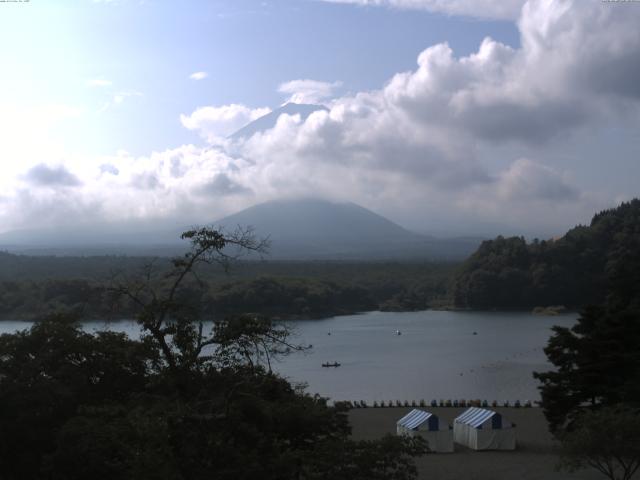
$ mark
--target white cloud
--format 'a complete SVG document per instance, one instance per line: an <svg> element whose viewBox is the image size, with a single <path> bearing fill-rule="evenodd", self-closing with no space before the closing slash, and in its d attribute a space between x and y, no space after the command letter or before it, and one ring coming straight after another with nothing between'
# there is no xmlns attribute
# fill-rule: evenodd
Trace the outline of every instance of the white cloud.
<svg viewBox="0 0 640 480"><path fill-rule="evenodd" d="M502 19L515 19L518 17L525 0L323 0L332 3L337 3L354 4L364 6L383 6L392 8L422 10L450 15L458 15L475 17L479 18Z"/></svg>
<svg viewBox="0 0 640 480"><path fill-rule="evenodd" d="M507 170L501 173L497 179L497 191L500 197L506 201L523 200L527 201L544 199L554 203L574 200L579 197L579 192L566 176L545 165L538 164L528 159L521 158L513 162Z"/></svg>
<svg viewBox="0 0 640 480"><path fill-rule="evenodd" d="M2 172L0 176L0 191L7 193L11 190L17 178L24 173L25 167L31 167L46 160L57 160L64 157L65 149L64 141L57 134L62 126L66 126L82 119L85 113L84 109L76 105L62 104L17 105L12 103L0 103L0 165Z"/></svg>
<svg viewBox="0 0 640 480"><path fill-rule="evenodd" d="M156 174L152 171L146 171L133 175L131 180L131 184L134 188L142 190L154 190L162 188L161 182Z"/></svg>
<svg viewBox="0 0 640 480"><path fill-rule="evenodd" d="M87 82L88 87L89 86L94 87L108 87L112 85L112 83L110 80L100 79L92 79Z"/></svg>
<svg viewBox="0 0 640 480"><path fill-rule="evenodd" d="M190 79L195 80L197 81L202 80L208 77L208 73L203 71L193 72L189 77Z"/></svg>
<svg viewBox="0 0 640 480"><path fill-rule="evenodd" d="M115 104L119 104L123 103L125 99L132 97L140 97L144 95L140 92L134 91L122 91L115 93L113 96L113 101Z"/></svg>
<svg viewBox="0 0 640 480"><path fill-rule="evenodd" d="M66 169L63 165L53 166L49 166L43 163L41 163L28 170L28 171L23 178L30 184L35 186L52 187L73 187L81 185L80 180L73 174Z"/></svg>
<svg viewBox="0 0 640 480"><path fill-rule="evenodd" d="M262 182L251 190L272 195L310 191L333 197L346 195L368 205L387 207L396 201L398 209L411 210L410 204L445 203L448 209L522 222L509 212L523 212L526 205L539 205L539 212L562 205L573 214L594 208L587 195L563 172L533 159L514 159L500 170L479 161L481 151L493 145L508 145L542 151L550 144L579 134L585 127L625 121L628 111L638 108L640 77L640 34L635 26L640 18L640 8L633 14L594 3L542 0L528 3L519 22L523 47L515 49L487 38L475 53L457 58L447 44L432 45L419 55L417 70L396 74L383 89L334 99L329 112L316 112L305 121L282 115L275 128L234 146L230 153L253 161L250 178ZM628 76L612 75L622 71Z"/></svg>
<svg viewBox="0 0 640 480"><path fill-rule="evenodd" d="M219 173L214 176L205 184L199 187L198 190L201 194L210 196L214 198L218 198L231 195L244 195L253 193L250 189L231 179L227 173Z"/></svg>
<svg viewBox="0 0 640 480"><path fill-rule="evenodd" d="M118 175L119 171L115 166L108 163L104 163L99 166L100 173L103 174Z"/></svg>
<svg viewBox="0 0 640 480"><path fill-rule="evenodd" d="M249 191L238 173L246 166L246 162L232 159L215 149L187 145L177 148L135 158L124 151L117 155L97 158L69 158L64 165L40 165L22 169L8 194L8 201L0 203L1 232L13 229L56 226L76 226L107 222L124 222L134 229L145 221L161 221L171 219L181 225L188 225L198 222L211 222L234 209L248 205L249 199L239 197Z"/></svg>
<svg viewBox="0 0 640 480"><path fill-rule="evenodd" d="M278 87L278 91L288 95L286 102L305 104L317 104L329 98L333 97L335 92L343 83L338 81L332 83L306 79L299 79L293 80L283 83Z"/></svg>
<svg viewBox="0 0 640 480"><path fill-rule="evenodd" d="M316 111L303 121L299 115L281 115L275 127L245 140L219 140L270 110L237 104L202 107L179 118L184 126L211 142L207 147L185 146L136 158L126 153L98 159L69 159L64 167L80 181L74 188L26 189L19 181L3 191L5 198L0 207L3 228L17 228L37 218L47 221L178 219L184 223L210 221L247 205L276 197L311 194L354 201L422 230L457 223L468 234L481 221L558 231L585 220L597 209L611 205L614 195L593 193L553 160L553 145L592 135L601 127L624 124L638 109L640 102L640 10L595 2L533 0L525 5L520 21L521 48L512 48L490 39L484 40L475 53L458 58L447 44L434 45L421 52L415 70L396 74L380 89L332 99L329 111ZM289 95L334 93L330 88L299 88L309 84L290 82L283 92ZM508 148L510 156L492 164L484 154L492 149ZM41 159L18 172L17 178L27 173ZM45 204L57 214L42 215Z"/></svg>
<svg viewBox="0 0 640 480"><path fill-rule="evenodd" d="M217 107L207 106L198 108L189 115L181 114L180 121L185 128L198 132L201 136L209 141L215 141L215 139L224 138L254 120L270 112L270 108L260 108L252 109L241 104L231 104Z"/></svg>

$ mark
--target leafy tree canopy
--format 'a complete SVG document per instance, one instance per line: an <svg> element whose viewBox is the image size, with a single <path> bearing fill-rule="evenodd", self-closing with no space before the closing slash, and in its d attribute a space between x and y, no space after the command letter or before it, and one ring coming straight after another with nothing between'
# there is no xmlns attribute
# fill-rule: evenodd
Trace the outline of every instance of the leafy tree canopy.
<svg viewBox="0 0 640 480"><path fill-rule="evenodd" d="M271 372L270 359L304 347L289 343L287 329L266 318L252 315L233 316L217 323L212 331L205 331L198 317L203 304L199 303L197 265L229 261L227 246L258 250L262 245L243 233L228 237L206 229L186 233L194 248L185 256L174 261L174 269L158 278L151 266L135 277L115 278L110 288L113 294L128 298L138 306L137 319L144 333L138 342L120 334L104 332L90 334L82 330L74 317L54 316L37 323L30 330L0 337L0 463L3 477L9 480L144 479L208 480L279 479L372 479L409 480L417 476L412 457L427 452L424 440L392 437L370 442L352 442L344 408L328 406L326 399L308 394Z"/></svg>
<svg viewBox="0 0 640 480"><path fill-rule="evenodd" d="M554 327L554 333L545 349L547 356L556 369L552 371L533 374L541 383L542 406L552 429L557 431L571 426L575 419L579 417L586 405L592 408L621 403L640 406L640 315L640 311L634 308L619 310L603 307L593 306L585 309L573 328Z"/></svg>
<svg viewBox="0 0 640 480"><path fill-rule="evenodd" d="M577 471L587 466L596 469L611 480L630 480L640 466L640 411L622 406L604 408L598 411L587 412L581 418L573 431L565 433L561 438L562 444L562 458L560 466L564 469L571 471Z"/></svg>
<svg viewBox="0 0 640 480"><path fill-rule="evenodd" d="M460 307L481 308L531 308L537 306L564 305L571 307L579 307L604 302L607 290L615 290L624 303L640 296L640 263L638 253L640 249L640 199L635 199L614 209L606 210L595 215L589 226L577 226L558 239L528 242L521 237L504 238L500 236L494 240L483 242L479 248L462 266L456 276L452 289L454 303Z"/></svg>
<svg viewBox="0 0 640 480"><path fill-rule="evenodd" d="M606 279L606 286L599 295L591 299L594 303L603 298L601 305L585 307L575 326L571 328L556 327L545 351L552 364L557 368L553 371L533 374L541 381L542 406L553 430L560 433L572 429L585 411L620 404L640 408L640 299L640 200L635 200L616 209L600 213L594 217L590 230L582 230L580 235L586 243L606 245L601 261Z"/></svg>

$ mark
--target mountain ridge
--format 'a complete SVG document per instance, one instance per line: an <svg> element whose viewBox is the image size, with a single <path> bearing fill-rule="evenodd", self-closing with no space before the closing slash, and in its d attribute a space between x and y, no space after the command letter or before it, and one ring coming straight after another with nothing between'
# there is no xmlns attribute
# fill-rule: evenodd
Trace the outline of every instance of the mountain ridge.
<svg viewBox="0 0 640 480"><path fill-rule="evenodd" d="M370 210L351 202L335 202L309 197L303 198L274 200L255 205L215 221L213 225L232 230L238 226L253 227L257 236L271 238L271 248L267 258L275 260L396 260L431 259L457 260L465 258L475 250L482 239L478 238L440 239L413 232ZM109 254L138 256L145 255L170 256L183 253L187 246L179 235L190 227L155 227L151 225L130 229L123 225L101 225L92 229L85 228L74 233L68 230L40 229L8 232L0 236L0 248L10 252L32 255L91 256Z"/></svg>

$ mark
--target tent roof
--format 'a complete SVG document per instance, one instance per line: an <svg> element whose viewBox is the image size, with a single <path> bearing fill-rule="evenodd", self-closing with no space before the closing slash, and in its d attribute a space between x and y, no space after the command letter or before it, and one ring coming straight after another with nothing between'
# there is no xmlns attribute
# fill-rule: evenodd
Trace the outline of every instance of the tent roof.
<svg viewBox="0 0 640 480"><path fill-rule="evenodd" d="M411 429L417 428L428 420L433 415L432 413L416 409L414 409L399 420L397 421L397 425L405 427Z"/></svg>
<svg viewBox="0 0 640 480"><path fill-rule="evenodd" d="M497 414L497 412L485 409L474 407L468 409L455 419L455 422L468 425L472 427L477 428L481 425L487 420Z"/></svg>

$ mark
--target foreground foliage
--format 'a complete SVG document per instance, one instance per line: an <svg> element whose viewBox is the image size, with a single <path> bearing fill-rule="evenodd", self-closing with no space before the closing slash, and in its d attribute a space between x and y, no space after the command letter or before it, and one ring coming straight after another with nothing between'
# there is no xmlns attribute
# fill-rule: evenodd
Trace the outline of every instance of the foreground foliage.
<svg viewBox="0 0 640 480"><path fill-rule="evenodd" d="M582 416L573 430L562 435L562 455L561 468L571 471L576 471L588 466L597 470L611 480L630 480L640 466L640 411L636 409L631 409L621 406L604 408L598 411L589 411Z"/></svg>
<svg viewBox="0 0 640 480"><path fill-rule="evenodd" d="M586 308L573 328L554 327L554 333L545 349L548 358L557 368L553 371L533 374L541 381L542 406L552 431L560 431L569 427L583 413L583 407L595 408L623 403L640 407L640 315L640 311L631 307L619 310L604 306L595 306Z"/></svg>
<svg viewBox="0 0 640 480"><path fill-rule="evenodd" d="M544 351L557 370L534 374L542 383L541 387L542 405L553 431L570 428L587 406L592 409L621 403L631 406L640 406L640 305L640 249L631 249L630 245L640 240L640 221L625 233L619 242L628 246L608 257L607 265L606 301L600 305L586 307L573 328L554 327L554 333ZM640 207L640 202L634 201L633 207Z"/></svg>
<svg viewBox="0 0 640 480"><path fill-rule="evenodd" d="M584 308L577 323L571 328L555 327L545 352L556 370L534 374L541 382L542 407L552 430L563 444L563 467L574 470L587 466L595 468L612 480L629 480L640 464L640 347L640 231L640 204L637 200L612 212L605 212L595 219L611 229L608 233L615 237L614 247L606 258L605 302ZM621 217L625 228L619 230Z"/></svg>
<svg viewBox="0 0 640 480"><path fill-rule="evenodd" d="M198 277L193 275L198 265L228 261L226 247L231 243L245 249L263 248L249 236L223 236L218 232L205 229L185 233L194 248L185 256L174 260L172 271L162 274L164 281L156 282L151 268L134 278L114 279L110 292L130 299L138 307L137 318L143 333L141 340L131 340L122 334L106 332L91 334L82 331L76 319L58 315L36 323L30 330L0 337L0 465L5 479L124 479L334 479L413 479L417 473L412 458L427 451L422 440L391 437L371 442L352 442L344 409L328 406L325 399L307 394L271 372L270 363L273 358L305 347L289 343L288 330L271 322L268 318L251 315L227 317L207 333L199 321L202 305L198 300Z"/></svg>

